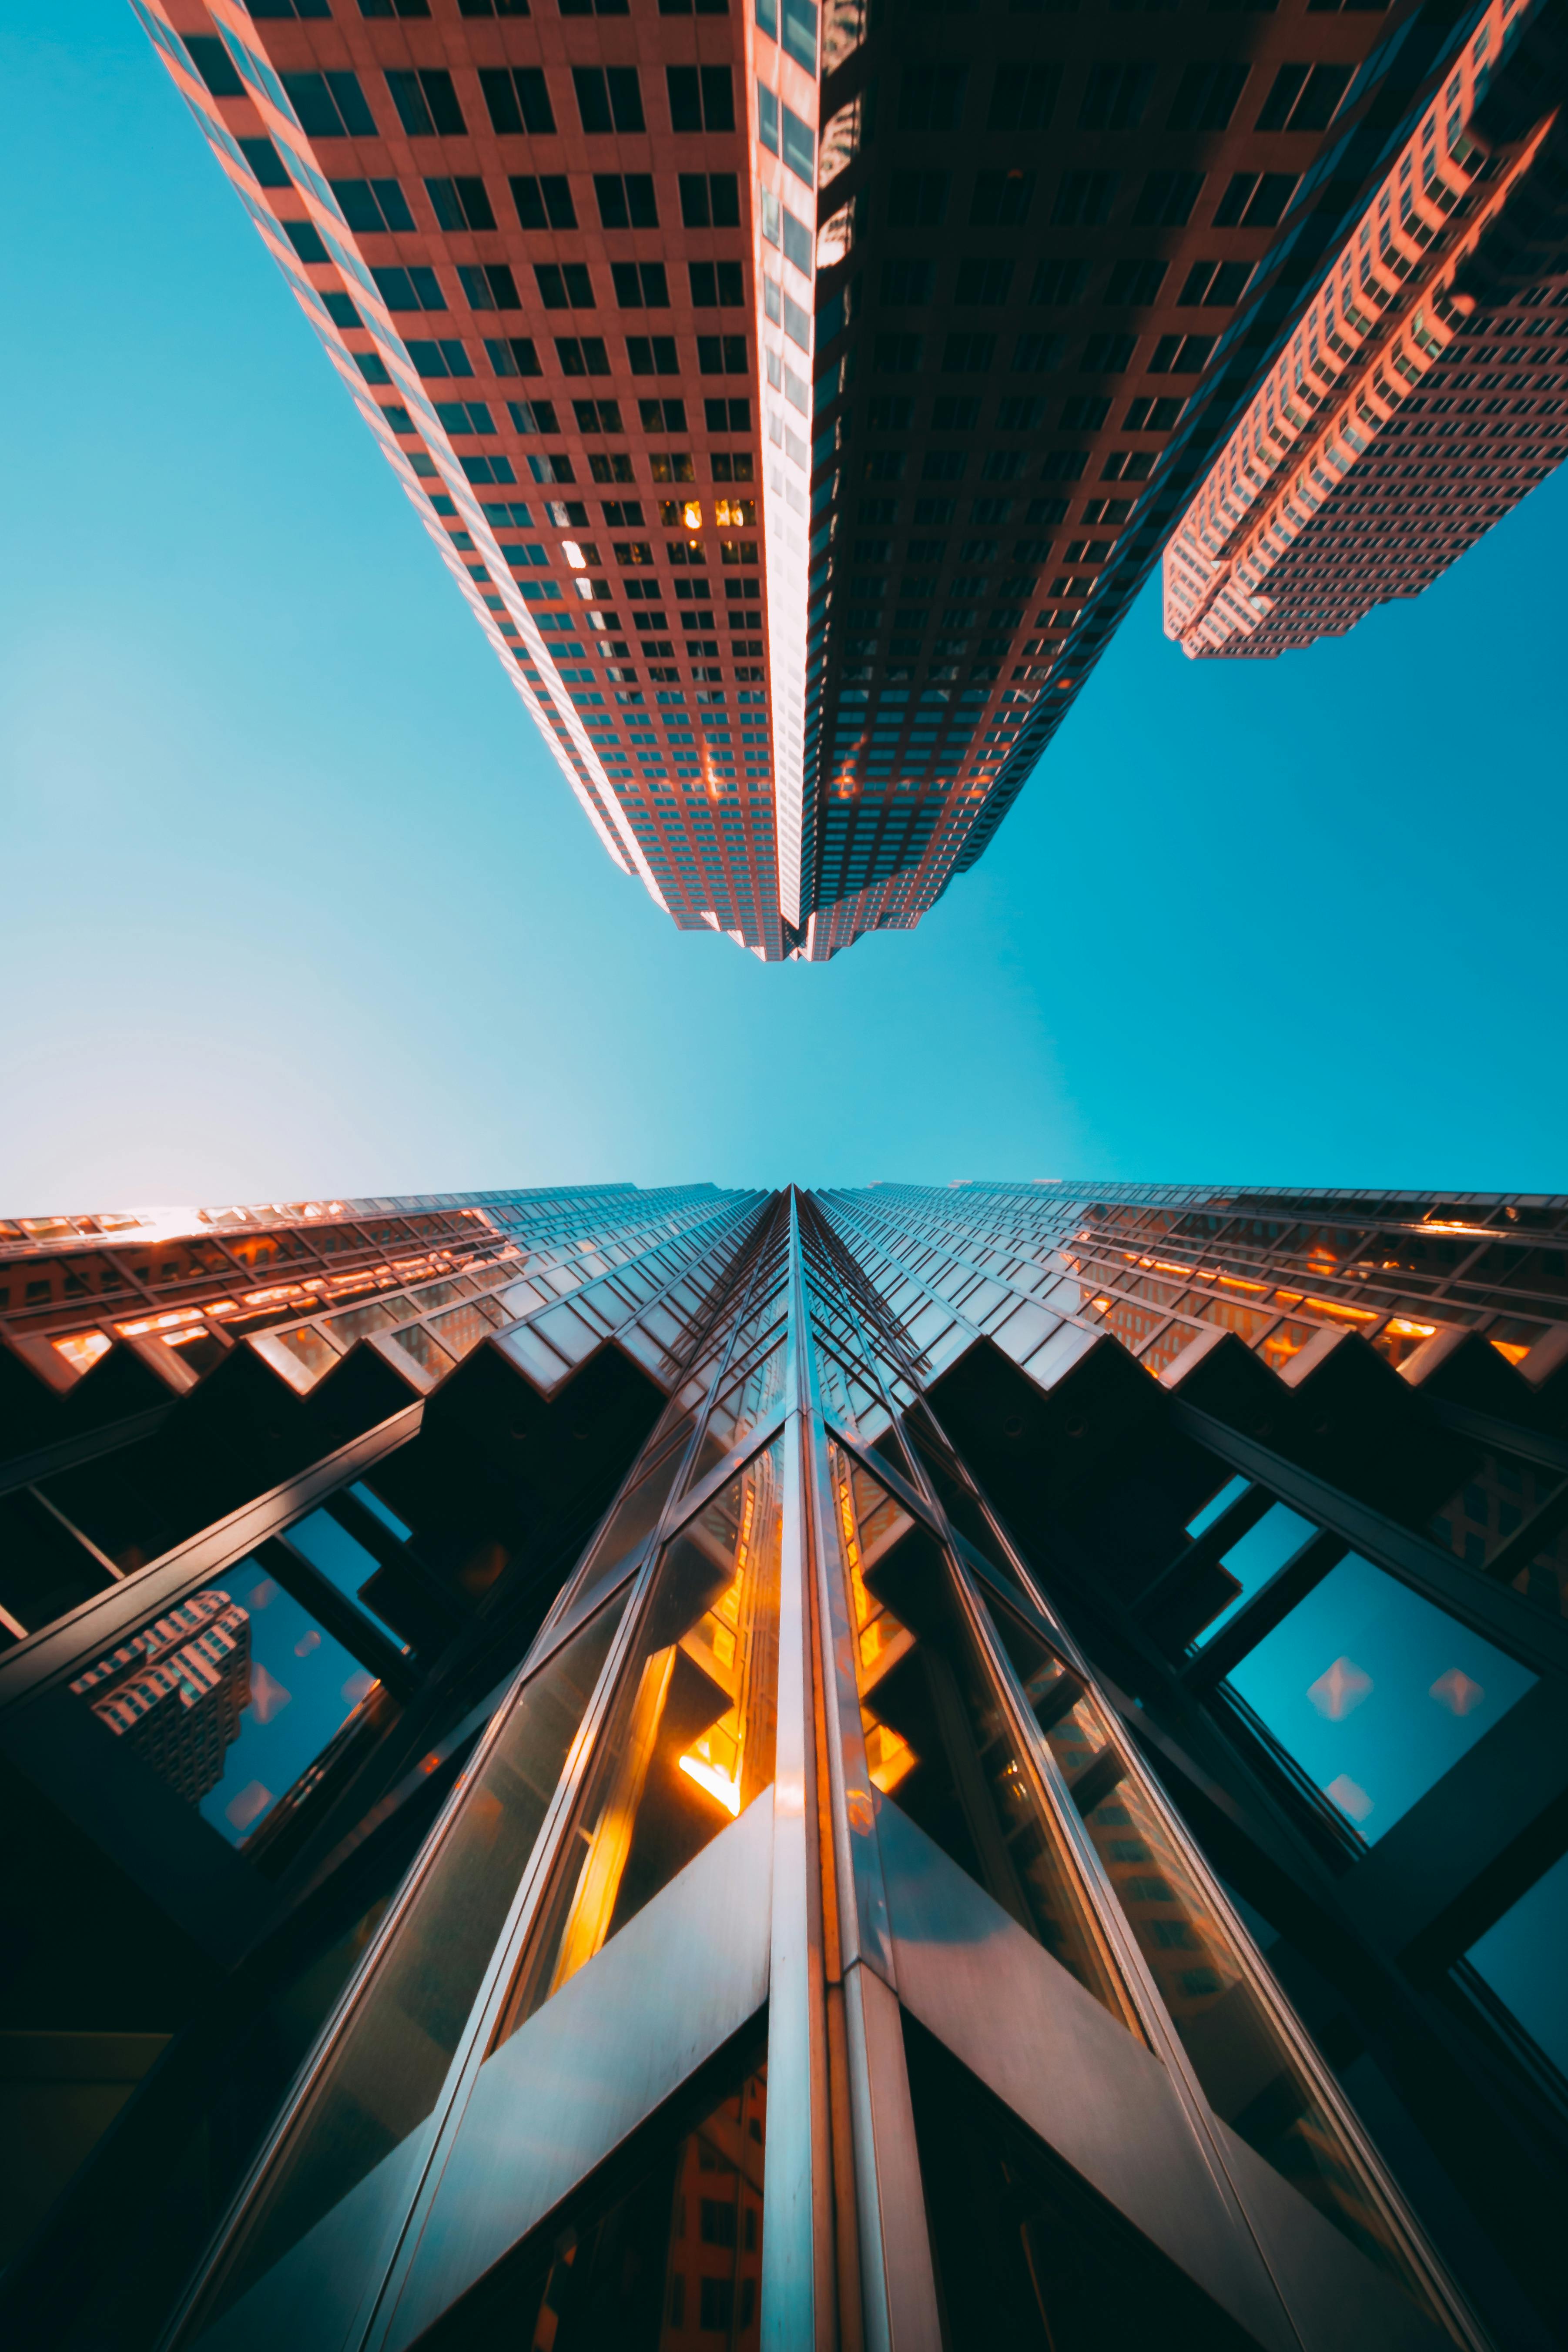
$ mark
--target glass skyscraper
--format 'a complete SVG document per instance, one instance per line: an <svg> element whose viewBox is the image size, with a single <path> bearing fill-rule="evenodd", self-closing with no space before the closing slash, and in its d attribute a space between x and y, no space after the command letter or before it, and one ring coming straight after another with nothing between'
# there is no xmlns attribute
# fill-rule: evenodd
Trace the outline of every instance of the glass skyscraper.
<svg viewBox="0 0 1568 2352"><path fill-rule="evenodd" d="M1561 453L1552 400L1533 400L1527 450L1486 411L1452 443L1427 385L1417 454L1464 519L1443 527L1382 460L1422 410L1409 386L1488 360L1525 369L1535 394L1560 390L1560 335L1548 344L1565 238L1551 123L1563 99L1560 0L1210 0L1210 5L885 0L132 0L154 47L606 850L685 929L717 929L763 958L829 958L870 929L910 928L989 843L1173 532L1170 624L1191 651L1277 650L1425 583ZM1420 181L1334 323L1314 306L1328 268L1380 216L1397 155L1421 151ZM1473 315L1444 291L1480 205L1524 240ZM1347 468L1374 433L1381 461Z"/></svg>
<svg viewBox="0 0 1568 2352"><path fill-rule="evenodd" d="M810 1193L600 1188L60 1216L0 1223L0 1801L5 2341L58 2347L1548 2347L1568 2321L1559 2218L1568 2175L1568 1199L977 1183Z"/></svg>

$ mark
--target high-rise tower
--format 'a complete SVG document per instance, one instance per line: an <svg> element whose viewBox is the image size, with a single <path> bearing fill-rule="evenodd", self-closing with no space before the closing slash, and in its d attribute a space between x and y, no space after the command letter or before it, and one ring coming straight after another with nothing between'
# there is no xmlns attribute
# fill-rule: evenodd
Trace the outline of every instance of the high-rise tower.
<svg viewBox="0 0 1568 2352"><path fill-rule="evenodd" d="M23 1220L1 1228L0 1788L6 2344L58 2351L520 2343L537 2347L1144 2346L1547 2347L1568 2319L1558 2219L1568 2178L1568 2027L1560 1957L1568 1907L1568 1200L973 1183L773 1195L623 1187ZM242 1622L249 1656L199 1769L142 1748L104 1705L124 1675Z"/></svg>
<svg viewBox="0 0 1568 2352"><path fill-rule="evenodd" d="M828 957L869 929L910 927L987 843L1286 336L1313 280L1481 10L1415 0L1377 6L977 9L761 0L134 0L160 55L607 849L686 927L715 926L763 957Z"/></svg>

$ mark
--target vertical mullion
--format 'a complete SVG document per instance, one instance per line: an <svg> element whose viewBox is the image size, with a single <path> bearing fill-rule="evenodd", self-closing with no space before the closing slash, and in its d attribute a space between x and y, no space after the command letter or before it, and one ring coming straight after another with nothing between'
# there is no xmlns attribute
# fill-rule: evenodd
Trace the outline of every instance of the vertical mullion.
<svg viewBox="0 0 1568 2352"><path fill-rule="evenodd" d="M838 1929L849 2129L853 2153L860 2311L866 2352L941 2352L941 2329L889 1935L851 1647L853 1633L842 1576L832 1572L838 1552L828 1435L822 1415L799 1232L792 1203L793 1309L799 1321L804 1487L815 1541L822 1686Z"/></svg>

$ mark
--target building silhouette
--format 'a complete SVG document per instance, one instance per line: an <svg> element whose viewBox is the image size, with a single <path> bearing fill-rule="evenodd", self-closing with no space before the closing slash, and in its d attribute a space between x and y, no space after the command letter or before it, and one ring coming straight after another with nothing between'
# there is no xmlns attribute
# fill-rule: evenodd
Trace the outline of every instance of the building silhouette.
<svg viewBox="0 0 1568 2352"><path fill-rule="evenodd" d="M1558 1961L1567 1885L1568 1199L980 1182L807 1193L602 1188L15 1219L0 1232L6 1482L0 1502L7 2064L41 2222L0 2275L6 2342L58 2347L521 2341L533 2346L1131 2344L1549 2346L1568 2318L1555 2221L1568 2177L1568 2027ZM329 1635L360 1667L238 1847L126 1761L140 1752L187 1801L213 1784L242 1696L247 1627L226 1589L242 1561L289 1594L301 1658ZM80 2124L79 2079L121 2047L164 2052L110 2126Z"/></svg>
<svg viewBox="0 0 1568 2352"><path fill-rule="evenodd" d="M480 5L480 0L135 1L153 45L607 851L686 929L718 929L763 957L828 958L870 929L909 928L984 849L1209 469L1295 349L1304 301L1387 175L1391 136L1411 140L1480 34L1546 56L1559 0L1457 9L1427 0L1356 6L968 10L853 0ZM1426 579L1509 499L1484 491L1449 525L1383 538L1336 521L1333 582L1286 596L1268 649L1302 599L1335 615ZM1463 209L1489 139L1518 143L1499 96L1465 160L1447 143L1439 181ZM1424 191L1390 250L1470 235ZM1458 365L1459 309L1426 325L1418 365ZM1376 267L1368 302L1403 289L1403 258ZM1396 401L1373 381L1373 424L1386 445ZM1189 516L1181 563L1215 561ZM1302 528L1269 509L1270 546ZM1542 164L1524 205L1540 214Z"/></svg>

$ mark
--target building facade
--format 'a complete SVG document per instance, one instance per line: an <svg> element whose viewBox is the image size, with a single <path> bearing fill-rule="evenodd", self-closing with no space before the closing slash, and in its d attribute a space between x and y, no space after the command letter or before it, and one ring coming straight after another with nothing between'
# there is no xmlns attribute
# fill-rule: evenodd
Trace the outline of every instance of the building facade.
<svg viewBox="0 0 1568 2352"><path fill-rule="evenodd" d="M1190 655L1270 656L1345 631L1377 603L1419 593L1568 454L1568 151L1560 116L1568 92L1568 14L1559 5L1527 10L1495 0L1302 315L1289 345L1216 461L1164 555L1166 630Z"/></svg>
<svg viewBox="0 0 1568 2352"><path fill-rule="evenodd" d="M909 927L985 847L1300 310L1301 291L1383 174L1391 129L1414 121L1483 10L1428 0L1176 11L933 10L906 0L877 16L862 1L559 0L534 12L510 0L132 0L155 48L609 854L685 927L719 929L763 957L829 957L870 929Z"/></svg>
<svg viewBox="0 0 1568 2352"><path fill-rule="evenodd" d="M0 1504L0 1802L6 2342L61 2347L429 2345L905 2347L1552 2345L1568 2317L1557 2217L1568 2179L1568 2024L1559 1958L1568 1905L1568 1199L979 1183L814 1193L602 1188L22 1219L0 1228L5 1465ZM221 1738L135 1736L169 1702L211 1711Z"/></svg>

